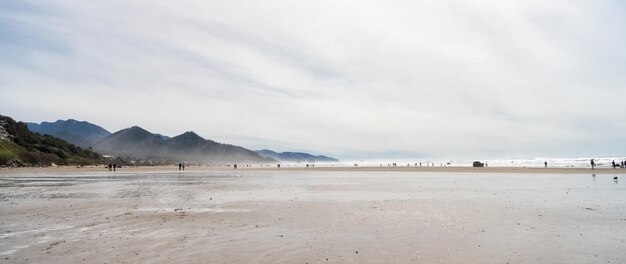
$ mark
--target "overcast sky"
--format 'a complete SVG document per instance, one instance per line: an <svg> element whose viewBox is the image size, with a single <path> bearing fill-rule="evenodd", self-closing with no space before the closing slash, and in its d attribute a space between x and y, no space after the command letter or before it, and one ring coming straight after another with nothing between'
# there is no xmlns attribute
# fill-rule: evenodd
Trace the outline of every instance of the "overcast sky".
<svg viewBox="0 0 626 264"><path fill-rule="evenodd" d="M268 148L279 151L306 151L345 158L498 158L568 156L625 155L626 145L626 6L623 1L548 1L542 0L494 1L299 1L127 1L44 0L40 1L0 1L0 113L19 120L37 122L71 118L93 122L113 132L133 125L171 136L192 130L209 139L255 149Z"/></svg>

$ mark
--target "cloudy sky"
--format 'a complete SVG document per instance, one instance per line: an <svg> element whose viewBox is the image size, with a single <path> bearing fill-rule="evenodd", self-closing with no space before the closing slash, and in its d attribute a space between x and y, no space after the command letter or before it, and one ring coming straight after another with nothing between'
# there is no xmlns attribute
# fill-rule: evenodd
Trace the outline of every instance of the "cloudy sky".
<svg viewBox="0 0 626 264"><path fill-rule="evenodd" d="M626 142L626 6L623 1L556 1L534 0L506 1L343 1L339 0L257 1L127 1L42 0L38 1L0 1L0 113L24 121L40 122L71 118L90 121L113 131L134 125L171 136L191 130L206 138L254 149L269 148L280 151L306 151L356 159L388 157L481 158L624 155Z"/></svg>

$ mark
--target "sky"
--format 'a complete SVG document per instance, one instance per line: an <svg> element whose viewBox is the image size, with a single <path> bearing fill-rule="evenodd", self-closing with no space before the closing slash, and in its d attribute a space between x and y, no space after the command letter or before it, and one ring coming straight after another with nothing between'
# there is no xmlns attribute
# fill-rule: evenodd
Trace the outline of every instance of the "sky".
<svg viewBox="0 0 626 264"><path fill-rule="evenodd" d="M37 122L71 118L95 123L112 132L135 125L156 133L174 136L191 130L206 138L252 149L267 148L278 151L303 151L349 159L400 158L501 158L606 156L626 154L626 4L622 1L527 0L497 1L380 1L358 0L214 1L42 0L38 1L0 1L0 113L22 121Z"/></svg>

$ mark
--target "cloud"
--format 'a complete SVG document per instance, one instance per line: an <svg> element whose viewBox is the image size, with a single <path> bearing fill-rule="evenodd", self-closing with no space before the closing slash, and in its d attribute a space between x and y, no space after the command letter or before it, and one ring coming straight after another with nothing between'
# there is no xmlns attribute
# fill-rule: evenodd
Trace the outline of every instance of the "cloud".
<svg viewBox="0 0 626 264"><path fill-rule="evenodd" d="M626 60L623 5L620 1L589 2L553 1L384 1L174 1L117 1L91 2L65 0L45 2L16 2L0 3L0 112L29 122L70 118L89 120L113 131L136 124L155 132L173 135L192 129L205 137L254 149L303 150L350 158L385 153L397 155L439 157L585 155L612 155L625 149L626 129L623 105Z"/></svg>

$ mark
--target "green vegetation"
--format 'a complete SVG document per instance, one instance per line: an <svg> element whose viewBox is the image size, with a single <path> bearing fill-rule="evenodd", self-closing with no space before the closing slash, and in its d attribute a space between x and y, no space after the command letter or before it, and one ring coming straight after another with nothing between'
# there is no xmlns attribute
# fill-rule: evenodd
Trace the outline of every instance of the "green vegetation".
<svg viewBox="0 0 626 264"><path fill-rule="evenodd" d="M48 166L53 164L62 165L84 165L103 164L109 162L100 155L88 149L83 149L58 138L47 135L42 135L30 131L25 123L21 122L16 122L12 118L0 115L0 126L2 126L0 138L0 166Z"/></svg>

